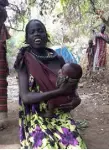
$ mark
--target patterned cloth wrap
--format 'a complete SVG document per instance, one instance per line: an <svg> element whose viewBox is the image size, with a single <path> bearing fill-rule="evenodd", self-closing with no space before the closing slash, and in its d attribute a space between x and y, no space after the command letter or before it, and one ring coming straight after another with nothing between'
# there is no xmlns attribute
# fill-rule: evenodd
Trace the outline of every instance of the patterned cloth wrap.
<svg viewBox="0 0 109 150"><path fill-rule="evenodd" d="M20 97L19 100L19 118L20 140L21 148L24 149L28 149L32 148L36 149L74 149L72 148L79 149L84 149L87 147L86 146L83 140L79 134L75 123L71 116L69 112L67 113L66 113L61 110L55 109L55 114L52 119L46 118L42 118L40 114L41 113L45 113L47 109L47 105L45 102L41 102L36 104L30 105L24 105ZM40 91L39 91L39 87L36 83L33 76L30 75L29 82L29 90L32 92L42 92Z"/></svg>

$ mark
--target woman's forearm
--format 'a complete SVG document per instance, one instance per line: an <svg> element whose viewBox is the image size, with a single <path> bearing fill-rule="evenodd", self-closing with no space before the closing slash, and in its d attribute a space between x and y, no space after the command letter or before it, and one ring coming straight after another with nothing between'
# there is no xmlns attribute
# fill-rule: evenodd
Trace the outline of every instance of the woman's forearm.
<svg viewBox="0 0 109 150"><path fill-rule="evenodd" d="M101 39L105 41L105 42L109 44L109 38L101 37Z"/></svg>
<svg viewBox="0 0 109 150"><path fill-rule="evenodd" d="M25 104L28 104L37 103L41 101L47 101L53 98L55 98L59 96L62 96L63 94L62 90L60 89L56 89L52 91L48 91L43 93L34 92L30 92L29 89L29 77L28 77L26 68L22 68L18 73L18 77L19 81L18 79L19 87L19 93L21 98Z"/></svg>
<svg viewBox="0 0 109 150"><path fill-rule="evenodd" d="M62 96L61 90L59 89L57 89L55 90L42 93L30 92L28 92L24 94L24 93L20 95L24 103L27 104L37 103L43 101L47 101L53 98L55 98L59 96Z"/></svg>

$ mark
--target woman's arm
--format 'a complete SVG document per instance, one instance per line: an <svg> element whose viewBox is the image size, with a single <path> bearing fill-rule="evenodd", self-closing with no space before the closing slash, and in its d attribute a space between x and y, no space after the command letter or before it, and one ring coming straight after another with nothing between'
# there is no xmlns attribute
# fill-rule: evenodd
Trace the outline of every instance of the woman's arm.
<svg viewBox="0 0 109 150"><path fill-rule="evenodd" d="M59 96L62 96L62 91L61 89L57 89L55 90L42 93L32 92L29 91L29 79L28 74L26 68L27 67L23 67L18 73L19 83L19 92L22 99L25 104L29 104L36 103L42 101L47 101L53 98L55 98Z"/></svg>
<svg viewBox="0 0 109 150"><path fill-rule="evenodd" d="M100 35L96 35L96 38L100 38L105 41L105 42L109 44L109 37L108 36L104 37Z"/></svg>
<svg viewBox="0 0 109 150"><path fill-rule="evenodd" d="M104 38L106 37L102 37L102 38L105 42L109 44L109 38L108 37Z"/></svg>
<svg viewBox="0 0 109 150"><path fill-rule="evenodd" d="M72 84L67 84L62 87L55 90L42 93L34 92L30 92L29 89L29 79L26 67L24 67L26 66L22 67L18 73L19 83L19 90L20 96L25 104L28 104L37 103L41 101L47 101L53 98L57 98L59 96L64 96L64 95L66 96L70 94L71 92L72 94Z"/></svg>

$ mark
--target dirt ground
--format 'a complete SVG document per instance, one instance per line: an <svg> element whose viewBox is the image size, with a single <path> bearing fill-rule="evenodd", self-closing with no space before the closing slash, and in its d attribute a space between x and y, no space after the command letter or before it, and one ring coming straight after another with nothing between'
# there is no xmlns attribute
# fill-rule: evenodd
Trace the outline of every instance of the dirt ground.
<svg viewBox="0 0 109 150"><path fill-rule="evenodd" d="M78 91L80 96L82 100L81 104L74 110L72 111L72 115L75 120L86 120L88 124L88 127L83 130L80 131L80 132L86 143L88 148L91 149L108 149L109 147L109 84L101 83L100 83L96 81L88 80L88 81L85 79L80 83ZM20 148L19 142L18 131L18 88L17 81L15 77L16 76L9 76L8 79L9 84L8 89L8 127L4 130L0 131L0 147L1 149Z"/></svg>

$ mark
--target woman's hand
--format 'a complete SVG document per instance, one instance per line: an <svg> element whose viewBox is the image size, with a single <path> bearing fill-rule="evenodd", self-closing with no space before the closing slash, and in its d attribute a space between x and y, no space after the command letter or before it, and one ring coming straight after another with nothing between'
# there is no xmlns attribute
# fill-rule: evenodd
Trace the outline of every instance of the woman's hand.
<svg viewBox="0 0 109 150"><path fill-rule="evenodd" d="M67 96L71 94L72 94L74 87L76 87L76 84L74 82L74 86L72 83L68 82L67 83L63 83L60 87L59 89L60 89L62 95Z"/></svg>
<svg viewBox="0 0 109 150"><path fill-rule="evenodd" d="M96 34L95 37L97 38L101 38L103 37L99 34Z"/></svg>

